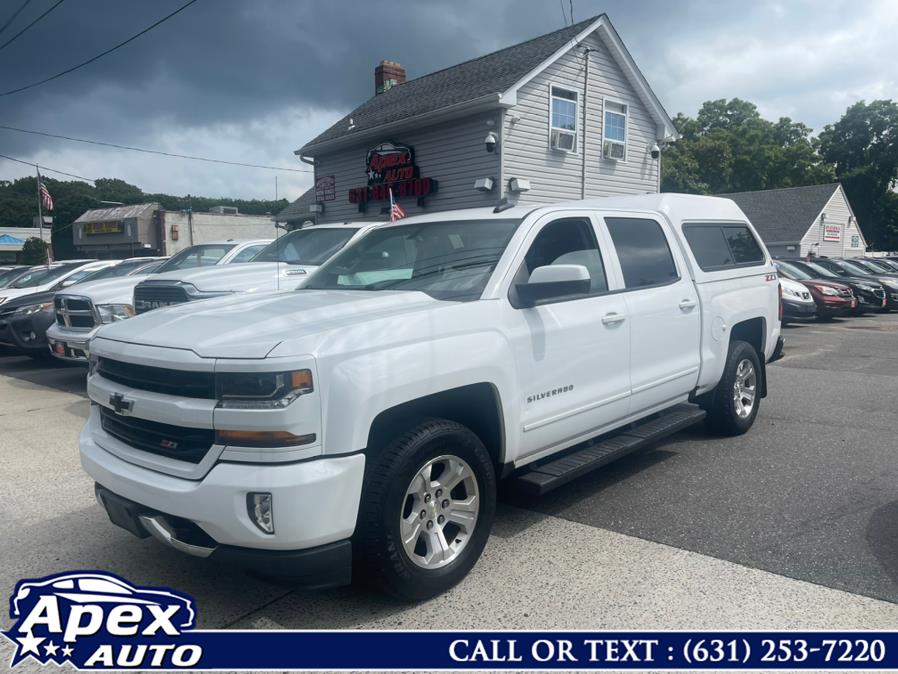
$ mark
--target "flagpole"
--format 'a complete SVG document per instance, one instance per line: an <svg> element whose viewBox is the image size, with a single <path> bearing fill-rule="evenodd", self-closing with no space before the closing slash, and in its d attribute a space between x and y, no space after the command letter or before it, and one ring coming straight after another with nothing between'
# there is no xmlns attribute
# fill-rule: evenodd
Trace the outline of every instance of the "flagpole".
<svg viewBox="0 0 898 674"><path fill-rule="evenodd" d="M37 179L37 194L38 204L39 226L39 237L42 244L43 244L43 227L42 204L42 196L40 187L41 183L41 179L39 171L39 166L35 164ZM45 248L46 263L49 267L49 251Z"/></svg>

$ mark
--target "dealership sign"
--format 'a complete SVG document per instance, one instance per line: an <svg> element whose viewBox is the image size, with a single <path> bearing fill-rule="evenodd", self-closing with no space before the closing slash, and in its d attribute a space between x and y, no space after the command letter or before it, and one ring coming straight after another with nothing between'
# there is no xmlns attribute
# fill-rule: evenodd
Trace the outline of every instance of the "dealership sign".
<svg viewBox="0 0 898 674"><path fill-rule="evenodd" d="M85 235L111 234L122 233L124 230L122 221L116 222L87 223L83 225L83 231Z"/></svg>
<svg viewBox="0 0 898 674"><path fill-rule="evenodd" d="M415 159L413 147L391 142L383 142L367 152L366 159L366 172L368 179L368 186L350 189L348 195L349 202L358 204L361 210L368 201L390 200L390 191L395 199L412 197L417 198L425 197L437 191L437 181L431 178L421 177Z"/></svg>
<svg viewBox="0 0 898 674"><path fill-rule="evenodd" d="M825 225L823 240L830 242L840 242L842 239L842 232L841 225L835 224L837 225Z"/></svg>

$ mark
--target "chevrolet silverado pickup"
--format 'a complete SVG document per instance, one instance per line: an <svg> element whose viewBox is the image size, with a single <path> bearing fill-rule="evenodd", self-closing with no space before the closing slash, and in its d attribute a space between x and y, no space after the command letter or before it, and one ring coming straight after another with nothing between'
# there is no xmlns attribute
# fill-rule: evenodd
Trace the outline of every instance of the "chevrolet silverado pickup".
<svg viewBox="0 0 898 674"><path fill-rule="evenodd" d="M139 537L152 537L189 555L229 560L321 588L360 579L409 601L434 596L462 580L481 556L494 520L497 480L505 479L525 494L540 495L701 420L723 435L745 434L756 419L767 387L766 366L782 350L780 283L769 255L744 213L729 199L669 194L603 198L549 205L443 212L378 225L320 267L299 290L235 296L170 307L103 327L92 341L88 383L91 411L79 440L81 460L111 521Z"/></svg>

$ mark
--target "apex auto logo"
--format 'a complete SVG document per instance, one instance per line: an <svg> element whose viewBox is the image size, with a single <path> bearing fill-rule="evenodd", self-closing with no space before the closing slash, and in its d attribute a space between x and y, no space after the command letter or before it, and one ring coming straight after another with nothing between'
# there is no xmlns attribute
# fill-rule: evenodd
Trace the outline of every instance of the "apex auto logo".
<svg viewBox="0 0 898 674"><path fill-rule="evenodd" d="M43 578L19 581L10 599L10 616L15 622L10 629L1 633L15 646L11 667L31 658L42 664L53 662L58 665L69 662L78 668L188 668L197 664L202 656L202 647L177 638L195 626L194 602L190 596L165 588L137 587L110 573L95 571L61 573Z"/></svg>

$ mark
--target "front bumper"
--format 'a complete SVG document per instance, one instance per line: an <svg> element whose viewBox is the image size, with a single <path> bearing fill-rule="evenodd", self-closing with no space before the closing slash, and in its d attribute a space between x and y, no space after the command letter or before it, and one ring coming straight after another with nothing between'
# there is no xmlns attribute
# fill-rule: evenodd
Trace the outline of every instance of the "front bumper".
<svg viewBox="0 0 898 674"><path fill-rule="evenodd" d="M89 359L89 341L99 328L95 328L89 332L73 332L61 330L58 323L55 323L47 329L47 342L52 355L62 360L86 364Z"/></svg>
<svg viewBox="0 0 898 674"><path fill-rule="evenodd" d="M789 300L784 297L783 300L783 306L784 316L791 318L810 318L815 316L817 312L816 304L812 303L800 303Z"/></svg>
<svg viewBox="0 0 898 674"><path fill-rule="evenodd" d="M198 529L206 539L205 547L238 547L264 552L296 552L348 539L354 532L361 494L366 456L362 453L281 464L255 464L222 462L216 463L200 481L168 475L133 464L106 451L93 438L91 424L87 424L80 435L80 454L83 468L101 487L149 511L181 519ZM272 495L275 534L264 533L254 524L247 510L247 495L251 492L266 492Z"/></svg>
<svg viewBox="0 0 898 674"><path fill-rule="evenodd" d="M9 320L9 335L14 345L22 351L45 352L47 345L46 334L48 329L55 321L55 317L52 311L41 311L27 317Z"/></svg>
<svg viewBox="0 0 898 674"><path fill-rule="evenodd" d="M848 314L858 306L858 301L854 298L848 298L824 296L817 304L817 313L821 316L839 316Z"/></svg>
<svg viewBox="0 0 898 674"><path fill-rule="evenodd" d="M306 588L334 587L349 584L352 576L352 549L350 540L346 539L302 550L265 550L217 544L208 537L195 530L195 525L180 518L148 508L118 495L95 483L95 492L98 502L103 506L112 522L142 539L152 535L160 541L185 553L231 563L267 575L287 579Z"/></svg>

